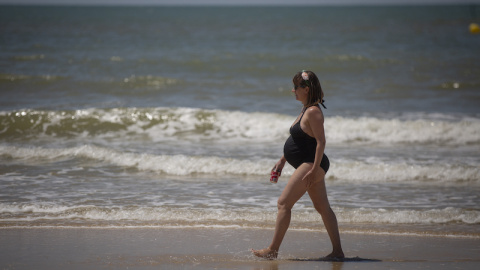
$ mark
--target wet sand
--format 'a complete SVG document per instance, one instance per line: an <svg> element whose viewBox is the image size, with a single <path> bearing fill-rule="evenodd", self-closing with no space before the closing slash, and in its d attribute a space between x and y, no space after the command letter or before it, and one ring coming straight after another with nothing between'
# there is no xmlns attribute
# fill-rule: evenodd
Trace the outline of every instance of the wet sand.
<svg viewBox="0 0 480 270"><path fill-rule="evenodd" d="M480 269L480 238L467 238L362 234L342 233L342 240L347 259L343 262L322 261L321 257L329 253L331 247L326 233L307 231L288 231L278 259L273 261L256 258L250 254L249 248L266 248L274 231L267 229L167 228L1 228L0 233L0 269L174 269L330 269L334 270L365 269Z"/></svg>

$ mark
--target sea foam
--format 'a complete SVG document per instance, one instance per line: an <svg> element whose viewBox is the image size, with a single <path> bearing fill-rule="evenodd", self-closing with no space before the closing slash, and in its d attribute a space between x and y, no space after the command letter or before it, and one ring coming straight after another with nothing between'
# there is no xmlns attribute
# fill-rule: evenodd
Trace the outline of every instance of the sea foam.
<svg viewBox="0 0 480 270"><path fill-rule="evenodd" d="M230 142L259 142L284 141L288 135L288 129L296 118L292 116L270 113L210 110L191 108L114 108L112 109L90 109L70 111L48 111L28 110L4 112L0 113L0 139L31 140L39 137L56 139L81 137L98 138L115 138L136 139L148 137L151 141L160 142L172 140ZM458 146L469 145L480 147L480 119L466 116L450 117L442 117L426 115L419 115L415 118L401 117L388 118L372 117L354 117L334 116L325 118L325 129L327 142L334 144L420 144Z"/></svg>
<svg viewBox="0 0 480 270"><path fill-rule="evenodd" d="M200 174L260 176L268 175L276 160L267 158L253 159L226 158L215 156L200 156L152 154L128 152L121 152L107 148L90 145L68 148L17 147L0 145L0 155L13 158L17 162L29 164L47 163L82 158L86 158L94 161L99 164L118 166L124 168L132 168L142 171L149 171L160 174L174 175L178 176ZM331 159L331 166L326 179L342 182L346 181L358 183L381 183L415 181L430 183L480 184L480 168L474 165L460 164L411 164L404 162L381 162L373 163L368 160L363 161L353 160L339 160ZM287 165L282 172L282 176L287 177L293 174L293 167Z"/></svg>
<svg viewBox="0 0 480 270"><path fill-rule="evenodd" d="M247 226L264 226L273 222L276 216L276 211L241 208L235 210L227 209L197 208L199 209L179 208L135 206L121 207L101 207L90 205L67 206L48 204L50 205L34 204L14 204L0 203L0 214L2 222L33 222L45 220L55 220L64 222L82 220L86 223L97 221L115 222L122 221L126 224L140 222L148 222L148 224L233 224ZM351 209L345 208L335 208L339 222L346 224L443 224L454 222L468 224L480 224L480 211L449 207L441 209L408 209L403 210L397 209L392 210L368 208ZM312 207L300 211L296 210L292 214L296 224L316 224L321 223L321 218Z"/></svg>

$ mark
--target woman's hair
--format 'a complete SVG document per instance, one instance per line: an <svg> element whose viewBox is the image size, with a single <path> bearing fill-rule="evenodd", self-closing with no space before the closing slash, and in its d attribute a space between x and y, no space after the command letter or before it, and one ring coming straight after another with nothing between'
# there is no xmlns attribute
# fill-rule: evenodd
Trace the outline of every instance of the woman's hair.
<svg viewBox="0 0 480 270"><path fill-rule="evenodd" d="M292 81L294 85L304 87L308 86L310 90L308 93L308 98L307 102L306 107L314 106L320 103L323 107L323 100L324 94L319 81L318 77L311 71L303 71L295 74ZM308 76L308 80L303 79L306 77L301 75L305 72Z"/></svg>

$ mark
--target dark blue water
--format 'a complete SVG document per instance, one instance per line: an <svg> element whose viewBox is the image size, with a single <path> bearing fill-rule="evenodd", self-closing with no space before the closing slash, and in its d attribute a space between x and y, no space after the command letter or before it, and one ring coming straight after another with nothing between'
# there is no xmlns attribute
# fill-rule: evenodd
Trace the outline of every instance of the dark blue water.
<svg viewBox="0 0 480 270"><path fill-rule="evenodd" d="M478 114L480 78L480 63L477 51L480 37L469 33L470 11L468 6L360 7L271 7L267 8L227 7L24 7L1 6L0 10L1 18L0 67L1 105L4 110L27 108L42 108L55 109L101 107L155 107L173 106L250 111L267 111L280 112L291 111L293 106L284 104L290 101L291 78L295 72L304 69L313 70L320 77L330 109L327 113L338 114L371 112L380 113L389 111L454 112Z"/></svg>

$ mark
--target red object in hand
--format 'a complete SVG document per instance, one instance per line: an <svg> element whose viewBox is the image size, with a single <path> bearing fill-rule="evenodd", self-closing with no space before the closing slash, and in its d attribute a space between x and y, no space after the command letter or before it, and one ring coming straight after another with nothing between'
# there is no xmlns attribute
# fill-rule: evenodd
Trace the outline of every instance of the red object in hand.
<svg viewBox="0 0 480 270"><path fill-rule="evenodd" d="M273 183L277 183L279 176L280 178L281 173L282 172L272 171L271 174L270 182Z"/></svg>

